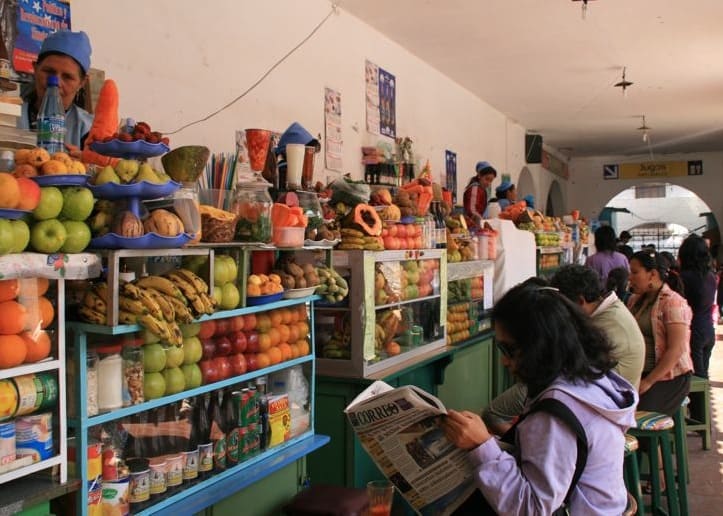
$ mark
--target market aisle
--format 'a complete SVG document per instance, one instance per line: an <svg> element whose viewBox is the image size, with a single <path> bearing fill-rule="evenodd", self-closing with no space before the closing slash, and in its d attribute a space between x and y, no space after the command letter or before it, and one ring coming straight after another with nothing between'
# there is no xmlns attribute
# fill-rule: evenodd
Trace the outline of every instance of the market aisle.
<svg viewBox="0 0 723 516"><path fill-rule="evenodd" d="M688 436L690 482L688 486L690 515L701 516L720 514L723 506L723 325L718 325L717 330L717 342L714 349L710 367L712 418L712 448L707 451L702 450L701 438L697 436Z"/></svg>

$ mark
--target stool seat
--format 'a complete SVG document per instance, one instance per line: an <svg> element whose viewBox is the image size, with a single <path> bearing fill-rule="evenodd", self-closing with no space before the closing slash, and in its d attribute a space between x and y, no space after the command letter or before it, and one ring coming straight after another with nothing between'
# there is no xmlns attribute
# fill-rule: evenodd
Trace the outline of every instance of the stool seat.
<svg viewBox="0 0 723 516"><path fill-rule="evenodd" d="M664 414L650 411L636 411L635 417L636 419L636 428L641 430L652 431L662 431L674 428L674 422L672 418Z"/></svg>
<svg viewBox="0 0 723 516"><path fill-rule="evenodd" d="M686 419L688 430L696 432L702 437L703 450L709 450L712 444L711 431L710 392L708 379L693 375L691 379L690 391L688 397L696 404L690 403L690 417Z"/></svg>
<svg viewBox="0 0 723 516"><path fill-rule="evenodd" d="M625 453L626 455L635 451L639 449L639 443L636 437L626 433L625 438Z"/></svg>

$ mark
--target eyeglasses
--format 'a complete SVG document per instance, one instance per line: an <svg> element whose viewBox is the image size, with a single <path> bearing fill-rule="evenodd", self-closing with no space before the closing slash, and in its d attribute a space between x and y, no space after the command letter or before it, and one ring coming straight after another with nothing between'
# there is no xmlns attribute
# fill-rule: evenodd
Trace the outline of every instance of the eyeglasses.
<svg viewBox="0 0 723 516"><path fill-rule="evenodd" d="M508 342L501 340L495 339L495 343L498 349L502 354L505 358L512 359L515 353L516 347L513 343Z"/></svg>

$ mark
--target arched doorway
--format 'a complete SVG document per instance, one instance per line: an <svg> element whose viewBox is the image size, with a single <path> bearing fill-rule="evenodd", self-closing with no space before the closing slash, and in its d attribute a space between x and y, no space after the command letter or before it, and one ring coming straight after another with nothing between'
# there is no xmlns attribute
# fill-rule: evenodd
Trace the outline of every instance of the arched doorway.
<svg viewBox="0 0 723 516"><path fill-rule="evenodd" d="M518 180L517 189L518 193L517 197L519 201L528 195L532 195L539 204L539 202L533 180L532 175L528 168L524 166L521 171Z"/></svg>
<svg viewBox="0 0 723 516"><path fill-rule="evenodd" d="M617 235L625 229L632 234L632 240L628 243L637 251L645 244L654 244L658 250L666 250L676 254L682 240L690 234L694 233L709 239L714 256L718 255L721 239L718 224L715 216L708 205L694 192L684 187L667 183L646 183L631 187L619 193L608 202L600 216L600 221L605 220L615 228Z"/></svg>
<svg viewBox="0 0 723 516"><path fill-rule="evenodd" d="M561 187L557 180L553 180L550 186L547 199L545 213L549 216L556 216L561 217L564 213L564 200Z"/></svg>

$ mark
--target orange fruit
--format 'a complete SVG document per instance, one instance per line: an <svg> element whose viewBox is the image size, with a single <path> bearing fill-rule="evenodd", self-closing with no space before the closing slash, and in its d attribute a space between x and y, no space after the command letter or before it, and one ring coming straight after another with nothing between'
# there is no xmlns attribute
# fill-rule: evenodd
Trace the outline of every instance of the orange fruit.
<svg viewBox="0 0 723 516"><path fill-rule="evenodd" d="M20 279L18 283L19 290L18 297L24 298L33 297L37 297L45 295L47 293L49 286L49 280L46 278L31 278L29 279Z"/></svg>
<svg viewBox="0 0 723 516"><path fill-rule="evenodd" d="M282 315L282 324L288 325L289 324L295 321L291 318L295 318L295 314L294 314L293 310L285 308L281 309L280 310L280 311Z"/></svg>
<svg viewBox="0 0 723 516"><path fill-rule="evenodd" d="M290 330L288 325L284 324L280 324L277 328L279 332L280 336L280 341L281 343L285 343L289 342Z"/></svg>
<svg viewBox="0 0 723 516"><path fill-rule="evenodd" d="M297 344L295 343L291 343L293 344L289 344L289 345L291 352L291 359L299 358L300 354L300 350Z"/></svg>
<svg viewBox="0 0 723 516"><path fill-rule="evenodd" d="M273 327L277 327L282 323L283 317L279 310L274 310L269 313L269 314L271 322L271 326Z"/></svg>
<svg viewBox="0 0 723 516"><path fill-rule="evenodd" d="M18 296L19 292L19 283L17 279L12 279L8 280L4 280L0 281L0 302L8 301L14 299Z"/></svg>
<svg viewBox="0 0 723 516"><path fill-rule="evenodd" d="M25 298L21 300L21 304L25 306L28 313L28 317L24 329L29 330L45 329L53 322L55 314L52 304L47 298L42 296L37 298Z"/></svg>
<svg viewBox="0 0 723 516"><path fill-rule="evenodd" d="M272 346L266 353L268 354L272 365L279 364L282 360L282 353L280 349L276 346Z"/></svg>
<svg viewBox="0 0 723 516"><path fill-rule="evenodd" d="M297 323L293 323L288 326L289 333L286 342L293 343L300 339L299 330L297 326Z"/></svg>
<svg viewBox="0 0 723 516"><path fill-rule="evenodd" d="M293 358L293 354L291 346L287 343L283 342L277 346L278 348L281 352L282 357L281 361L286 361L291 359Z"/></svg>
<svg viewBox="0 0 723 516"><path fill-rule="evenodd" d="M307 319L307 312L306 305L302 304L301 304L297 306L296 313L296 320L298 321L302 321Z"/></svg>
<svg viewBox="0 0 723 516"><path fill-rule="evenodd" d="M51 349L51 340L49 335L46 331L32 332L26 331L20 335L25 343L27 351L25 359L26 364L40 361L49 356Z"/></svg>
<svg viewBox="0 0 723 516"><path fill-rule="evenodd" d="M257 322L256 321L256 315L254 314L248 314L244 316L244 330L248 331L255 330Z"/></svg>
<svg viewBox="0 0 723 516"><path fill-rule="evenodd" d="M270 366L271 364L271 360L269 356L266 352L261 352L256 354L257 362L259 369L262 369Z"/></svg>
<svg viewBox="0 0 723 516"><path fill-rule="evenodd" d="M5 335L11 335L19 333L24 329L28 319L28 313L27 308L16 301L8 301L0 302L0 334Z"/></svg>
<svg viewBox="0 0 723 516"><path fill-rule="evenodd" d="M309 354L310 352L310 347L308 342L304 339L299 339L296 343L299 349L299 356L304 356Z"/></svg>
<svg viewBox="0 0 723 516"><path fill-rule="evenodd" d="M259 296L262 294L260 286L255 284L249 283L247 286L247 295L250 296Z"/></svg>
<svg viewBox="0 0 723 516"><path fill-rule="evenodd" d="M309 334L309 324L305 321L300 321L296 323L296 324L299 334L299 338L302 339L308 336Z"/></svg>
<svg viewBox="0 0 723 516"><path fill-rule="evenodd" d="M267 333L270 338L271 344L271 346L275 346L279 344L281 341L281 335L279 329L276 327L271 327L268 331Z"/></svg>
<svg viewBox="0 0 723 516"><path fill-rule="evenodd" d="M271 326L271 322L270 318L268 314L263 313L256 316L256 330L262 333L266 333Z"/></svg>
<svg viewBox="0 0 723 516"><path fill-rule="evenodd" d="M272 345L271 338L269 334L265 333L259 333L258 336L258 345L259 351L263 352L268 350Z"/></svg>
<svg viewBox="0 0 723 516"><path fill-rule="evenodd" d="M0 335L0 368L9 368L21 365L25 360L27 352L25 341L18 335Z"/></svg>

